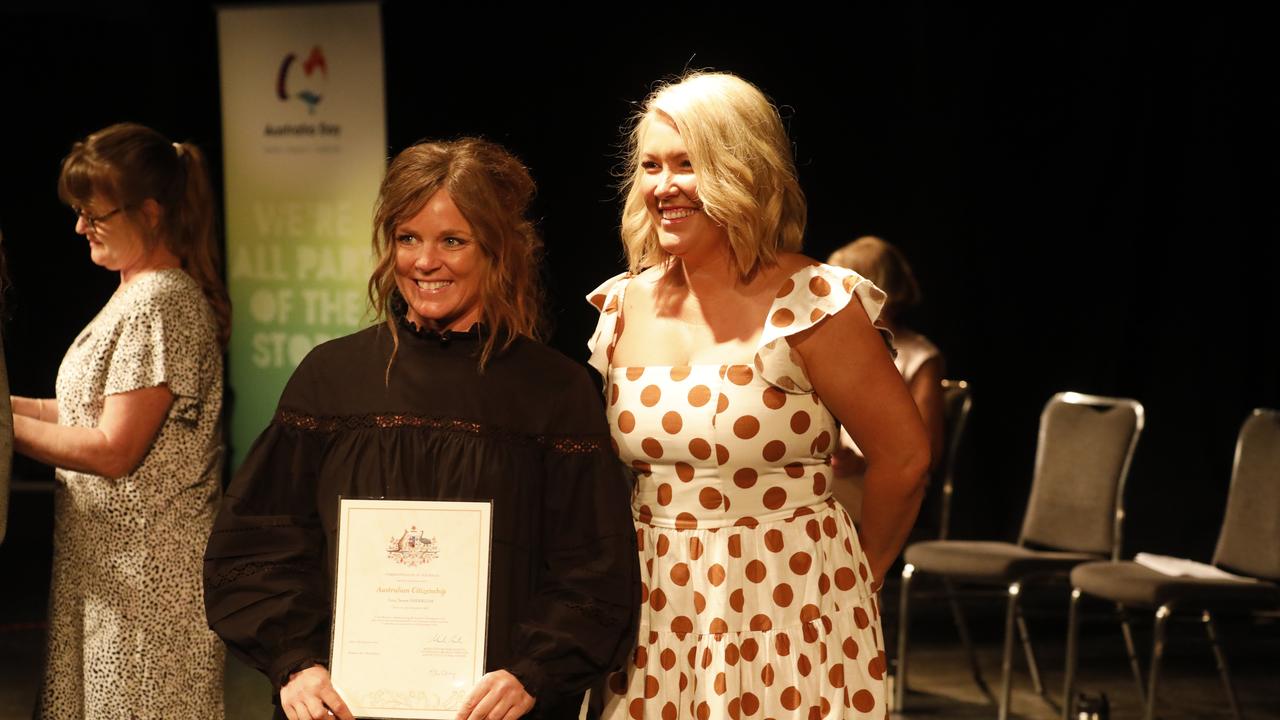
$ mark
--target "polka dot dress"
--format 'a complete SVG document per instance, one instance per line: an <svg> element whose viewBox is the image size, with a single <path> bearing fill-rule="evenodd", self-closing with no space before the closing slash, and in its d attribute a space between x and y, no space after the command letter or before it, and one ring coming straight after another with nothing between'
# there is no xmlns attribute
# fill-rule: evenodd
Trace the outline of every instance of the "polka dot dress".
<svg viewBox="0 0 1280 720"><path fill-rule="evenodd" d="M68 350L57 376L59 423L66 426L97 427L107 396L166 383L175 400L148 454L134 473L115 480L59 468L55 493L54 562L45 677L36 716L41 718L114 719L223 718L223 647L205 621L202 578L203 555L220 495L222 360L211 313L197 284L180 269L147 272L116 293Z"/></svg>
<svg viewBox="0 0 1280 720"><path fill-rule="evenodd" d="M605 718L661 719L884 718L885 659L877 605L866 560L849 517L831 500L829 459L837 436L836 422L812 389L786 338L843 309L856 296L874 320L884 300L883 292L850 271L815 263L793 274L777 292L756 354L749 364L681 367L612 367L612 353L623 323L619 319L628 278L621 275L605 283L589 298L603 313L591 343L592 365L602 372L613 439L619 456L638 471L633 507L644 586L639 641L626 671L609 677L605 700Z"/></svg>

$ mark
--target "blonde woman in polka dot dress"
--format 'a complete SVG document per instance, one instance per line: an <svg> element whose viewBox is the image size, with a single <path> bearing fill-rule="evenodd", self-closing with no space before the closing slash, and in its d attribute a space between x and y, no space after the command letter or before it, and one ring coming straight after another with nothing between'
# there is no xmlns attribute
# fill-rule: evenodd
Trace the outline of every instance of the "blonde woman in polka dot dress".
<svg viewBox="0 0 1280 720"><path fill-rule="evenodd" d="M229 303L217 271L211 197L202 156L194 145L172 143L155 131L132 123L108 127L75 144L62 166L58 192L77 214L76 232L85 237L93 263L120 274L120 288L69 348L57 375L57 398L13 398L15 450L56 467L54 552L46 665L37 718L113 719L222 718L224 649L205 621L202 592L202 556L220 497L222 352L229 328Z"/></svg>
<svg viewBox="0 0 1280 720"><path fill-rule="evenodd" d="M602 313L590 345L592 365L603 374L614 448L637 472L633 508L644 589L638 642L626 670L611 676L603 693L605 718L643 720L885 717L885 663L875 591L914 522L929 461L928 442L917 411L874 324L885 295L857 274L798 255L805 219L805 203L778 113L758 89L731 74L695 73L652 93L631 134L630 170L621 228L631 270L604 283L589 297ZM831 497L829 456L835 447L837 417L863 448L868 460L865 520L860 534Z"/></svg>

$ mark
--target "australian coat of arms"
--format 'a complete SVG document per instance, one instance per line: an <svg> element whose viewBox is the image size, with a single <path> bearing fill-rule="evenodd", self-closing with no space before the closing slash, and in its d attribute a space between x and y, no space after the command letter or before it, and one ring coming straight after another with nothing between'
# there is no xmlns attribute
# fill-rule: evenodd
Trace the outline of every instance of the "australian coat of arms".
<svg viewBox="0 0 1280 720"><path fill-rule="evenodd" d="M439 548L435 538L426 538L423 531L412 526L397 537L391 536L387 550L388 558L403 565L414 566L425 564L439 556Z"/></svg>

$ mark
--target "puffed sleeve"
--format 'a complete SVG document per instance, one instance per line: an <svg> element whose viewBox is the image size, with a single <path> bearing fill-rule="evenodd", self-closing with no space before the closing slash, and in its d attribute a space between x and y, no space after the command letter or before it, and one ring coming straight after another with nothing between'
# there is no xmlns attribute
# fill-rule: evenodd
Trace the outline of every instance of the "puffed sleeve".
<svg viewBox="0 0 1280 720"><path fill-rule="evenodd" d="M324 535L316 507L316 481L325 435L290 419L304 415L312 390L304 362L287 385L274 419L253 445L226 493L206 549L204 569L206 611L210 627L221 637L233 654L263 672L278 689L292 671L317 663L326 663L329 653L330 601L326 586Z"/></svg>
<svg viewBox="0 0 1280 720"><path fill-rule="evenodd" d="M526 617L519 620L514 637L513 657L519 658L509 669L537 699L533 716L550 712L569 697L575 705L584 690L612 670L620 668L635 641L640 597L640 580L634 527L630 512L630 478L609 448L607 423L592 383L580 369L564 394L564 403L556 414L555 432L547 436L545 462L546 484L541 510L541 573L538 593Z"/></svg>
<svg viewBox="0 0 1280 720"><path fill-rule="evenodd" d="M813 391L797 352L792 348L787 338L809 329L829 316L840 312L856 300L875 326L887 299L886 294L869 280L851 270L815 262L797 271L782 284L771 306L754 361L755 367L765 381L785 392L805 394ZM892 332L880 325L876 325L888 352L896 357Z"/></svg>
<svg viewBox="0 0 1280 720"><path fill-rule="evenodd" d="M587 345L591 353L588 364L603 376L607 375L618 337L622 305L626 289L632 277L629 273L621 273L604 282L590 293L587 297L588 302L600 313L596 327Z"/></svg>
<svg viewBox="0 0 1280 720"><path fill-rule="evenodd" d="M107 368L103 392L107 395L126 393L137 389L166 385L174 397L172 415L177 419L192 423L198 422L211 373L222 371L209 366L217 355L212 320L205 300L194 283L175 283L158 276L144 280L155 286L153 292L138 294L119 326L119 334Z"/></svg>

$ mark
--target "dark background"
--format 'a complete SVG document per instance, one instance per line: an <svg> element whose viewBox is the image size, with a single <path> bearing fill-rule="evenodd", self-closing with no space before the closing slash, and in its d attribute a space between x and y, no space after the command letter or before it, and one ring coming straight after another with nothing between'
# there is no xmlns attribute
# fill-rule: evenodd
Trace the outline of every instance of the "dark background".
<svg viewBox="0 0 1280 720"><path fill-rule="evenodd" d="M1039 411L1052 392L1067 390L1137 398L1146 406L1147 422L1129 481L1126 552L1157 551L1208 560L1221 518L1236 432L1251 407L1280 405L1280 302L1277 298L1277 53L1259 18L1222 14L1172 15L1130 8L984 12L923 4L825 17L790 4L755 13L648 3L617 7L617 17L438 11L419 3L388 1L383 9L389 155L420 138L479 133L508 146L529 164L541 189L535 209L547 242L554 346L582 361L595 313L580 297L623 267L617 234L619 129L656 80L695 67L733 71L756 83L782 107L811 209L806 249L816 259L862 234L878 234L903 247L925 290L926 304L907 319L944 349L951 375L973 383L975 407L954 519L960 537L1014 537L1029 485ZM55 189L59 163L73 141L112 122L133 120L202 146L212 160L215 186L221 188L221 137L215 12L203 3L17 3L0 8L0 219L13 287L6 296L5 343L13 392L50 397L61 353L108 298L119 278L93 265ZM49 495L28 490L13 496L11 533L0 558L48 552ZM37 484L51 476L46 468L20 461L17 475Z"/></svg>

